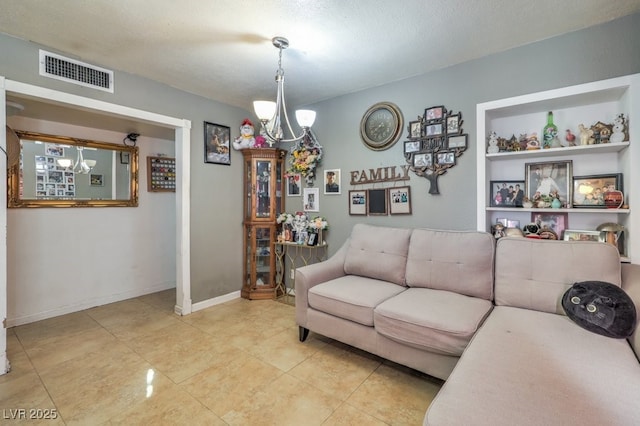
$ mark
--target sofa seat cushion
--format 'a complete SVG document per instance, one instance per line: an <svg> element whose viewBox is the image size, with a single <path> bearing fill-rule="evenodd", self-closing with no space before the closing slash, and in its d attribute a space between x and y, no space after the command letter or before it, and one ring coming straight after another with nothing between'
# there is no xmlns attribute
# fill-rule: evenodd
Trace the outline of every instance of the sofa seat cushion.
<svg viewBox="0 0 640 426"><path fill-rule="evenodd" d="M353 228L350 236L344 266L345 274L362 276L389 282L405 286L405 272L410 238L412 229L385 227L362 224L356 224Z"/></svg>
<svg viewBox="0 0 640 426"><path fill-rule="evenodd" d="M608 338L582 329L565 316L520 308L496 306L474 337L449 377L430 406L425 417L424 425L447 425L480 424L494 425L640 425L640 365L626 340Z"/></svg>
<svg viewBox="0 0 640 426"><path fill-rule="evenodd" d="M355 275L347 275L312 287L308 293L308 305L313 309L368 326L374 326L373 316L374 308L382 302L403 292L406 288L387 282Z"/></svg>
<svg viewBox="0 0 640 426"><path fill-rule="evenodd" d="M385 301L376 307L374 311L374 323L377 332L393 340L418 348L447 355L460 356L476 331L493 308L491 302L480 298L471 297L447 291L422 288L411 288L398 295Z"/></svg>

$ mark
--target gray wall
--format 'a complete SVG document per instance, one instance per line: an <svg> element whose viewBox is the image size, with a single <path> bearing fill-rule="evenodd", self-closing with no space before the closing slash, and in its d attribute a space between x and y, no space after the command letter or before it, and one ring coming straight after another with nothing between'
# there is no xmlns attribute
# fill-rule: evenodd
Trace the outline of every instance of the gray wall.
<svg viewBox="0 0 640 426"><path fill-rule="evenodd" d="M250 116L247 111L175 89L166 85L123 72L115 72L115 93L111 94L38 76L38 49L42 48L56 53L65 54L33 43L0 34L0 51L3 59L0 63L0 75L9 79L170 116L187 119L192 122L191 139L191 293L193 303L240 290L242 281L241 259L242 255L242 156L236 151L231 152L231 166L204 164L204 121L230 126L232 139L238 136L240 124L244 118ZM73 214L85 215L90 213L82 209L75 209ZM141 238L134 234L132 238ZM98 66L104 65L90 62Z"/></svg>
<svg viewBox="0 0 640 426"><path fill-rule="evenodd" d="M399 82L321 102L310 106L318 112L314 129L324 149L323 169L342 169L342 195L321 195L320 214L327 217L330 223L328 238L331 253L335 252L344 241L355 223L362 222L379 225L465 230L476 228L476 143L484 149L485 141L476 141L476 104L483 102L640 72L640 13L609 23L532 44ZM403 154L403 142L407 137L406 123L423 114L425 107L443 105L450 110L462 112L464 130L469 136L469 148L458 160L458 164L439 178L440 195L429 195L429 181L412 173L410 182L413 214L409 216L348 216L347 190L369 188L374 185L349 186L349 171L405 164ZM405 129L398 143L387 151L375 152L366 148L359 138L359 126L362 116L369 106L381 101L391 101L401 108L405 121ZM300 201L289 196L287 200L287 211L294 211L302 206ZM394 186L388 182L375 187ZM322 188L322 180L315 184Z"/></svg>
<svg viewBox="0 0 640 426"><path fill-rule="evenodd" d="M320 214L330 219L330 229L327 235L331 254L343 243L354 223L361 222L384 225L463 229L474 229L476 205L475 188L475 108L477 103L527 93L640 72L639 38L640 15L636 14L616 21L413 78L311 105L319 113L314 129L325 150L323 168L338 168L342 170L342 195L320 197ZM241 155L234 150L230 167L203 163L203 121L231 126L232 138L237 137L239 124L245 116L253 116L246 111L174 89L168 86L121 72L115 74L115 94L104 93L37 76L38 45L0 35L0 50L4 59L0 62L0 74L11 79L171 116L192 120L191 159L191 266L192 300L196 302L239 290L241 286L242 208L241 182L242 178ZM413 201L413 215L407 216L366 217L347 215L347 192L352 189L348 183L349 171L404 164L401 139L392 149L381 152L370 151L361 143L358 132L361 117L368 107L379 101L392 101L400 107L407 122L418 116L429 106L444 105L449 109L463 112L463 130L470 135L470 147L459 160L458 165L439 178L440 195L428 195L428 181L413 175L410 183ZM288 197L287 211L302 210L301 197ZM416 46L423 49L423 43L416 39ZM322 187L320 179L315 186Z"/></svg>

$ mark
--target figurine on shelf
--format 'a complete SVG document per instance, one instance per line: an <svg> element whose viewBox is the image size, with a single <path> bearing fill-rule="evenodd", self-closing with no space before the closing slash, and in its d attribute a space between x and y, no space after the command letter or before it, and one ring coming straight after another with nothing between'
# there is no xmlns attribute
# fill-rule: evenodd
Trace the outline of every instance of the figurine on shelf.
<svg viewBox="0 0 640 426"><path fill-rule="evenodd" d="M579 124L578 127L579 132L580 136L580 144L583 145L591 145L595 143L595 139L593 137L593 130L589 128L586 128L583 124Z"/></svg>
<svg viewBox="0 0 640 426"><path fill-rule="evenodd" d="M245 118L240 127L240 135L235 139L233 143L233 149L238 150L249 148L253 148L255 146L254 127L251 121L247 118Z"/></svg>
<svg viewBox="0 0 640 426"><path fill-rule="evenodd" d="M527 139L527 150L536 150L540 149L540 144L538 140L537 135L536 133L532 133Z"/></svg>
<svg viewBox="0 0 640 426"><path fill-rule="evenodd" d="M610 143L619 143L625 141L625 124L624 115L619 113L614 120L613 128L612 129L613 131L610 138Z"/></svg>
<svg viewBox="0 0 640 426"><path fill-rule="evenodd" d="M576 136L572 133L570 129L566 129L566 133L565 138L566 143L565 143L562 145L566 147L569 146L575 146L575 142Z"/></svg>
<svg viewBox="0 0 640 426"><path fill-rule="evenodd" d="M489 135L489 139L488 142L489 146L487 152L490 154L494 154L499 152L498 141L498 137L495 131L491 131Z"/></svg>

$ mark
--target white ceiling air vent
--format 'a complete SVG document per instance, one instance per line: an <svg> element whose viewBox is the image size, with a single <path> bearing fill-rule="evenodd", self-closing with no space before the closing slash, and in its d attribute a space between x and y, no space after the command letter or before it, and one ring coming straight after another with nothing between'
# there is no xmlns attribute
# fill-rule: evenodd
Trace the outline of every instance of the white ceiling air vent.
<svg viewBox="0 0 640 426"><path fill-rule="evenodd" d="M39 67L40 75L96 89L113 93L113 71L105 69L75 60L42 50L39 50Z"/></svg>

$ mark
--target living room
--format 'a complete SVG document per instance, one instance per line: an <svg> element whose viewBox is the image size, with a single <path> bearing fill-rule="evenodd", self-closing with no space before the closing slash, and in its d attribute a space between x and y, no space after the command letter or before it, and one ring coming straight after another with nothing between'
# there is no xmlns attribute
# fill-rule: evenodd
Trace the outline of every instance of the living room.
<svg viewBox="0 0 640 426"><path fill-rule="evenodd" d="M238 136L240 123L247 117L257 121L249 109L232 106L178 90L164 84L115 70L116 92L110 95L40 77L37 65L38 51L49 47L3 34L0 38L0 49L13 60L0 63L0 73L5 79L190 122L186 147L176 144L173 132L161 133L156 121L149 132L139 137L140 159L157 154L179 157L188 154L188 194L147 193L144 173L140 173L140 207L104 209L7 209L6 314L8 326L15 326L141 295L175 288L180 275L188 297L188 313L238 296L242 281L243 162L240 153L232 150L230 167L208 164L202 160L203 122L212 122L230 127L232 139ZM475 141L477 103L639 73L638 30L640 15L636 13L619 19L472 60L435 71L307 105L318 113L313 129L325 151L321 169L338 169L342 171L341 195L320 195L320 215L327 218L331 227L326 234L330 254L335 253L357 222L375 225L461 230L476 229L476 151L484 148L485 141ZM359 124L366 109L380 101L391 101L400 107L407 123L430 106L443 105L462 114L464 131L470 135L470 146L450 171L439 179L440 195L429 195L429 181L411 174L412 215L349 216L347 190L362 188L349 186L349 172L405 165L402 140L386 151L371 151L360 141ZM105 130L91 125L55 123L45 119L11 117L6 121L15 128L121 144L126 133ZM286 197L286 212L302 211L301 197ZM185 241L176 229L184 221ZM177 212L176 206L183 199L187 205ZM322 188L322 178L315 180L315 186ZM273 48L266 44L265 49L273 55ZM183 248L176 258L176 246ZM17 94L8 90L7 98Z"/></svg>

